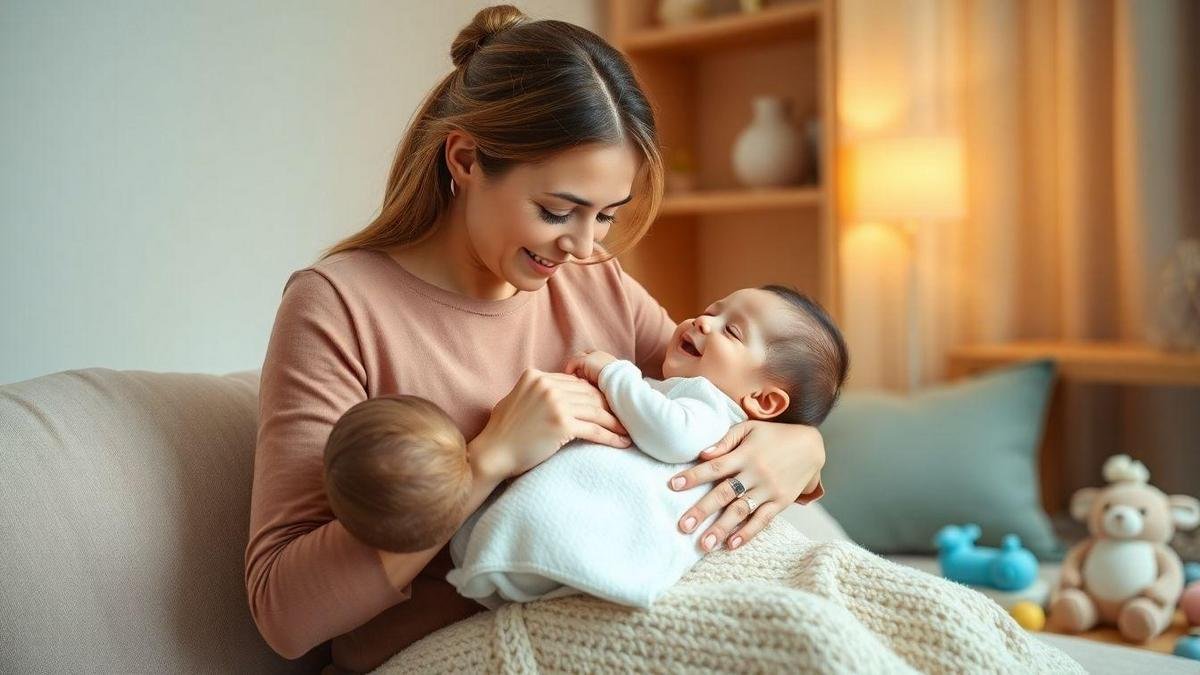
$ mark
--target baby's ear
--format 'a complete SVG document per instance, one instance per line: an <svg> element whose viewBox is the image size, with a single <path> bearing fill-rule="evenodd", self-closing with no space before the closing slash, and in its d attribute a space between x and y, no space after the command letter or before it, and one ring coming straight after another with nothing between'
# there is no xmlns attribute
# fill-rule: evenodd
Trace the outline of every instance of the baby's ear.
<svg viewBox="0 0 1200 675"><path fill-rule="evenodd" d="M777 416L786 410L790 403L789 395L783 390L772 385L767 385L762 389L755 391L744 396L741 403L743 408L751 419L762 420L768 420Z"/></svg>

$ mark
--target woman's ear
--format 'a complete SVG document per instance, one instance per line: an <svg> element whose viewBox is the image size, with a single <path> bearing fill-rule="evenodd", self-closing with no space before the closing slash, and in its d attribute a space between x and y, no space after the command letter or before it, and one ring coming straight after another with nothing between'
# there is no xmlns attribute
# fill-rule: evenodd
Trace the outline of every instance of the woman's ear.
<svg viewBox="0 0 1200 675"><path fill-rule="evenodd" d="M471 173L476 162L475 153L477 147L473 138L464 132L455 130L449 133L445 142L444 151L444 159L451 176L459 185L463 184Z"/></svg>
<svg viewBox="0 0 1200 675"><path fill-rule="evenodd" d="M772 419L786 410L790 403L789 395L783 390L770 384L762 389L746 394L741 401L743 408L751 419L762 420Z"/></svg>

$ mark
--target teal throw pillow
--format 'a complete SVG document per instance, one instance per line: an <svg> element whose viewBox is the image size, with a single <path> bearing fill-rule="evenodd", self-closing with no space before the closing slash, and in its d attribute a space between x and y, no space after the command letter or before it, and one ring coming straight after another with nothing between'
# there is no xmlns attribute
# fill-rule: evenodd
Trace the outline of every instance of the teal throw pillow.
<svg viewBox="0 0 1200 675"><path fill-rule="evenodd" d="M877 553L935 553L934 534L947 524L977 523L983 532L977 545L998 546L1003 535L1014 532L1040 560L1059 560L1064 552L1040 503L1038 452L1054 371L1052 361L1033 361L902 396L883 393L846 392L821 427L828 458L822 476L827 493L821 502L855 542Z"/></svg>

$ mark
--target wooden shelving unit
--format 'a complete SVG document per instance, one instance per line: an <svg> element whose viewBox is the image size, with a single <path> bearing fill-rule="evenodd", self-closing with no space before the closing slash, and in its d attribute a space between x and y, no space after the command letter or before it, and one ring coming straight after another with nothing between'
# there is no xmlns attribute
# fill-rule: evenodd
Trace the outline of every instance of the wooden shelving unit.
<svg viewBox="0 0 1200 675"><path fill-rule="evenodd" d="M627 55L654 108L666 160L683 150L691 156L697 183L695 191L667 193L651 231L636 249L621 256L622 263L678 319L696 314L709 302L742 287L773 283L791 284L817 298L838 316L836 208L833 159L834 119L834 0L798 0L769 3L764 9L751 13L732 12L679 26L658 26L656 15L658 0L609 0L606 37ZM731 155L736 136L751 122L753 97L762 95L784 96L792 102L792 121L800 130L811 117L821 121L820 156L809 158L809 180L804 184L770 189L742 187L733 173Z"/></svg>

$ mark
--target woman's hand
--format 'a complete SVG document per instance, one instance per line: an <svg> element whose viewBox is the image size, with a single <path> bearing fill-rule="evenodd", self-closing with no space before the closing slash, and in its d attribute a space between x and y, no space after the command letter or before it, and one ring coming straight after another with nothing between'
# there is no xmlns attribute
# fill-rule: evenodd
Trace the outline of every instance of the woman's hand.
<svg viewBox="0 0 1200 675"><path fill-rule="evenodd" d="M468 455L474 469L495 482L526 472L547 459L568 442L577 438L620 448L630 447L628 433L612 413L603 394L593 385L573 375L528 369L524 372L511 391L494 407L487 425L468 445Z"/></svg>
<svg viewBox="0 0 1200 675"><path fill-rule="evenodd" d="M714 549L719 541L725 542L728 549L736 548L748 541L780 512L795 501L823 467L825 460L823 441L818 431L812 427L750 420L736 425L714 446L700 455L702 462L673 477L670 482L673 489L682 490L699 484L720 481L693 507L683 514L679 524L682 531L690 533L694 528L720 509L724 511L701 538L701 546L706 552ZM746 489L745 494L758 505L752 515L745 499L738 499L727 478L737 479Z"/></svg>

